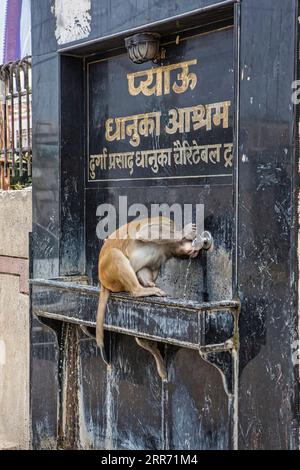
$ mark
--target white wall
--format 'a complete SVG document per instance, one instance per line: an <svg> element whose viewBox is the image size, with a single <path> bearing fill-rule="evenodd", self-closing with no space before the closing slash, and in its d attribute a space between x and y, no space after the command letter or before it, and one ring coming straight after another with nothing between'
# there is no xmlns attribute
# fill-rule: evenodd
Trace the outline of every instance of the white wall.
<svg viewBox="0 0 300 470"><path fill-rule="evenodd" d="M19 275L3 272L3 266L7 263L8 270L12 271L11 266L20 262L23 266L28 256L28 233L31 229L31 203L32 195L31 188L18 191L0 191L0 260L2 264L0 275L0 449L8 448L25 449L29 446L29 318L29 295L20 292Z"/></svg>

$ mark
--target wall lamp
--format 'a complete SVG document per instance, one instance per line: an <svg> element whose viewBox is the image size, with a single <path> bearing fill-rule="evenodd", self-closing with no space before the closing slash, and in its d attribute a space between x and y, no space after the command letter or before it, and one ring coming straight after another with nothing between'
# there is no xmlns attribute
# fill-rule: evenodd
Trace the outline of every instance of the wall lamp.
<svg viewBox="0 0 300 470"><path fill-rule="evenodd" d="M129 37L125 38L125 46L128 52L130 58L133 63L140 64L151 60L153 61L157 60L160 56L160 34L156 33L150 33L147 32L143 33L139 33Z"/></svg>

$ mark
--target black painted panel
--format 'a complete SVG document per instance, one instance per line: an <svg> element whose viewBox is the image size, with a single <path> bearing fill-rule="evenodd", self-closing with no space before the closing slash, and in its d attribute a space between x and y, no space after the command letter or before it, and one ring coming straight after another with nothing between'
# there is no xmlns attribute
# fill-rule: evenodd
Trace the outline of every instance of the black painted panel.
<svg viewBox="0 0 300 470"><path fill-rule="evenodd" d="M213 367L202 360L197 352L181 348L177 349L168 345L167 360L169 373L168 378L168 437L170 449L195 450L227 450L230 446L230 427L231 423L230 408L228 404L228 398L223 388L221 374Z"/></svg>
<svg viewBox="0 0 300 470"><path fill-rule="evenodd" d="M60 219L61 228L60 237L60 275L83 274L85 269L84 234L84 123L84 76L83 69L84 65L82 59L66 56L61 56L61 65L60 69L61 77L61 137L60 157L61 171L61 186Z"/></svg>
<svg viewBox="0 0 300 470"><path fill-rule="evenodd" d="M111 443L106 442L106 448L125 449L145 449L154 450L163 448L161 405L162 384L156 370L155 362L151 355L136 344L134 338L123 335L112 335L111 342L111 349L112 367L108 371L108 400L112 400L107 405L106 411L107 419L107 425L111 427ZM106 430L109 438L109 429Z"/></svg>
<svg viewBox="0 0 300 470"><path fill-rule="evenodd" d="M35 56L56 51L58 47L74 44L83 43L95 38L99 38L119 32L127 30L166 18L196 9L214 5L222 4L224 0L186 0L186 2L166 0L162 1L158 0L144 0L140 1L132 0L106 0L86 2L87 6L90 2L90 8L75 8L74 22L72 21L68 24L70 7L73 2L64 4L51 0L32 0L32 16L33 54ZM64 14L66 29L57 29L57 21L60 26L63 20L60 14L63 7L65 8ZM78 26L79 34L83 35L76 40L76 34L73 30ZM86 21L83 21L84 14L87 9ZM65 36L71 28L73 34ZM58 7L55 14L55 3ZM77 12L77 23L75 18Z"/></svg>
<svg viewBox="0 0 300 470"><path fill-rule="evenodd" d="M240 355L239 442L240 448L253 449L281 449L298 448L299 425L296 421L298 412L296 397L299 393L299 373L297 365L293 363L297 330L297 260L295 250L297 246L297 234L295 222L294 173L298 169L295 154L295 109L291 100L291 83L295 79L297 2L291 0L283 2L279 0L245 0L242 4L240 135L239 159L240 163L238 275L242 309L240 320Z"/></svg>
<svg viewBox="0 0 300 470"><path fill-rule="evenodd" d="M197 36L179 43L168 44L164 47L166 56L157 67L150 63L139 65L132 63L127 54L117 56L98 62L94 60L87 65L88 81L88 153L87 172L88 187L109 187L129 185L137 187L140 182L142 186L180 184L189 185L193 180L195 184L207 185L231 180L233 166L229 144L233 143L233 117L234 113L233 90L233 29L229 29ZM141 116L148 115L145 122L138 120L137 135L133 134L132 118L124 123L124 133L122 123L118 139L113 138L118 129L116 119L132 116ZM182 68L161 72L161 68L188 62L189 84L185 89L180 76L183 72ZM133 79L127 75L151 70L154 74L145 93L151 93L150 97L139 91L140 84L146 82L147 75ZM142 151L154 151L162 148L165 152L163 161L150 160L151 156L144 161ZM125 167L115 163L111 154L117 154L127 152L132 158ZM224 102L229 104L217 108L213 106L208 110L194 108ZM95 164L96 154L105 165L105 169ZM213 153L215 146L221 144L220 154ZM179 110L185 110L184 118L180 119ZM208 145L214 146L206 152L203 147ZM152 90L157 83L157 93L153 94ZM185 109L192 107L191 112ZM150 135L144 134L149 130Z"/></svg>
<svg viewBox="0 0 300 470"><path fill-rule="evenodd" d="M59 274L59 197L59 176L60 172L59 157L59 97L58 92L59 60L56 54L50 54L41 58L33 58L32 67L32 100L33 114L32 118L33 138L33 244L34 255L33 264L34 276L48 278Z"/></svg>
<svg viewBox="0 0 300 470"><path fill-rule="evenodd" d="M108 401L107 392L108 383L106 377L107 373L107 369L100 356L95 341L83 335L79 340L79 356L78 360L79 384L79 425L80 427L78 439L80 448L89 449L101 449L105 448L107 422L105 409L113 405Z"/></svg>
<svg viewBox="0 0 300 470"><path fill-rule="evenodd" d="M58 370L58 346L56 333L35 318L33 320L31 334L31 395L30 399L31 405L32 429L32 440L31 444L34 449L56 449L58 436L58 413L59 393Z"/></svg>

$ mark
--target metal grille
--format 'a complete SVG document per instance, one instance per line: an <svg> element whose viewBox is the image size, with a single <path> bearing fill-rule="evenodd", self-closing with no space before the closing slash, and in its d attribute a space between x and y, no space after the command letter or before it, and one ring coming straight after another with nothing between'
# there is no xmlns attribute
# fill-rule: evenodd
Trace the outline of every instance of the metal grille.
<svg viewBox="0 0 300 470"><path fill-rule="evenodd" d="M0 67L0 189L6 189L18 185L25 185L29 183L31 179L32 151L31 98L31 57L25 57L23 59L5 64Z"/></svg>

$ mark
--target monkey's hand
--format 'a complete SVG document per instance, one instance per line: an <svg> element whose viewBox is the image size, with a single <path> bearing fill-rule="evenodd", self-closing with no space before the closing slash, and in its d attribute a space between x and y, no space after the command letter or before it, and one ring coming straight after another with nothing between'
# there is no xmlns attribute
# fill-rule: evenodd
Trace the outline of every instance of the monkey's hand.
<svg viewBox="0 0 300 470"><path fill-rule="evenodd" d="M191 224L186 225L183 230L183 238L187 239L188 240L194 240L196 237L196 224L195 224L189 223Z"/></svg>

